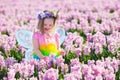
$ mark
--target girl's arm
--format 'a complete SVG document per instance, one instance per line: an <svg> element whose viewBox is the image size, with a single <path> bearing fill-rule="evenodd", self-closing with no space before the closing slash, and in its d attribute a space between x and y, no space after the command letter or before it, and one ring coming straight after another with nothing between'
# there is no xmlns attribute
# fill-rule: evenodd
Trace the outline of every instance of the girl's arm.
<svg viewBox="0 0 120 80"><path fill-rule="evenodd" d="M64 55L65 52L64 51L60 46L60 37L57 33L56 37L57 47L58 51L59 49L60 55Z"/></svg>
<svg viewBox="0 0 120 80"><path fill-rule="evenodd" d="M40 59L43 59L44 57L39 50L39 44L37 39L33 38L32 39L33 47L33 51L37 54Z"/></svg>

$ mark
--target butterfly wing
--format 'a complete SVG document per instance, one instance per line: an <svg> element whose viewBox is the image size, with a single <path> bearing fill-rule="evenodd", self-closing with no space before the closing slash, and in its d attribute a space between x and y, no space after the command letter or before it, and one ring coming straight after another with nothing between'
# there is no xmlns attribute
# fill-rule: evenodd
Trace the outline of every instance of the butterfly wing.
<svg viewBox="0 0 120 80"><path fill-rule="evenodd" d="M25 58L27 61L31 61L30 60L32 56L33 45L32 44L32 37L33 33L31 31L27 30L19 30L15 35L17 41L19 45L20 45L27 49L27 51L25 53Z"/></svg>
<svg viewBox="0 0 120 80"><path fill-rule="evenodd" d="M57 34L58 33L60 37L60 45L63 43L66 36L66 32L64 28L57 27L56 30Z"/></svg>
<svg viewBox="0 0 120 80"><path fill-rule="evenodd" d="M21 30L17 32L15 36L17 41L19 45L23 46L25 48L29 49L33 49L32 40L32 38L33 32L32 32L28 30Z"/></svg>
<svg viewBox="0 0 120 80"><path fill-rule="evenodd" d="M28 49L25 53L25 58L28 62L29 61L33 58L32 55L32 49Z"/></svg>

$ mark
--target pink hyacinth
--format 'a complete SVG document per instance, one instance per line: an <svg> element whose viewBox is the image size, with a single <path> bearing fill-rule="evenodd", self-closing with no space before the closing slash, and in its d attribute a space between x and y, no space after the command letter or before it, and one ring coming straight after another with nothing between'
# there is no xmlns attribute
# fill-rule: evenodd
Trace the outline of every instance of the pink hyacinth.
<svg viewBox="0 0 120 80"><path fill-rule="evenodd" d="M86 43L86 45L84 47L84 53L85 55L89 55L89 54L91 50L91 46L90 45Z"/></svg>
<svg viewBox="0 0 120 80"><path fill-rule="evenodd" d="M70 62L72 63L70 64L71 66L71 67L76 65L80 65L79 59L77 58L73 59L72 58Z"/></svg>
<svg viewBox="0 0 120 80"><path fill-rule="evenodd" d="M8 73L8 80L16 80L15 77L15 70L14 69L10 69Z"/></svg>
<svg viewBox="0 0 120 80"><path fill-rule="evenodd" d="M1 67L5 67L5 64L4 57L0 55L0 65Z"/></svg>
<svg viewBox="0 0 120 80"><path fill-rule="evenodd" d="M56 64L61 67L62 67L63 63L64 65L64 60L62 56L59 56L56 60Z"/></svg>
<svg viewBox="0 0 120 80"><path fill-rule="evenodd" d="M51 68L47 70L44 75L43 80L57 80L58 78L58 70Z"/></svg>
<svg viewBox="0 0 120 80"><path fill-rule="evenodd" d="M5 64L8 68L10 65L14 65L17 61L12 57L8 58L5 60Z"/></svg>

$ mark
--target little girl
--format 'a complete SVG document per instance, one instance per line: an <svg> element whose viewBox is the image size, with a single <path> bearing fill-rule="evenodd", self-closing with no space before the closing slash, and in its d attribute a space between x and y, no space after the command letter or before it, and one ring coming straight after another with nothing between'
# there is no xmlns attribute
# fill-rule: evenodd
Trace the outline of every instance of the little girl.
<svg viewBox="0 0 120 80"><path fill-rule="evenodd" d="M57 14L56 16L53 12L49 11L44 11L38 15L39 23L38 21L38 25L37 29L40 31L35 32L33 35L32 40L34 49L33 50L34 53L33 54L34 57L39 57L37 58L43 59L47 56L49 56L51 54L55 55L56 57L60 55L61 54L60 49L59 41L60 39L58 34L56 33L55 32L55 23L57 18Z"/></svg>

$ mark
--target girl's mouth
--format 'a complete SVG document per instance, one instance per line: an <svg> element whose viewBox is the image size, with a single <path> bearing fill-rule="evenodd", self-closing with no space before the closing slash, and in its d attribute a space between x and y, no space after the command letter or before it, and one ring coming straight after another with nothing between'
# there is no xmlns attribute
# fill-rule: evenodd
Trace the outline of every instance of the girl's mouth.
<svg viewBox="0 0 120 80"><path fill-rule="evenodd" d="M48 31L52 28L44 28L44 30Z"/></svg>

